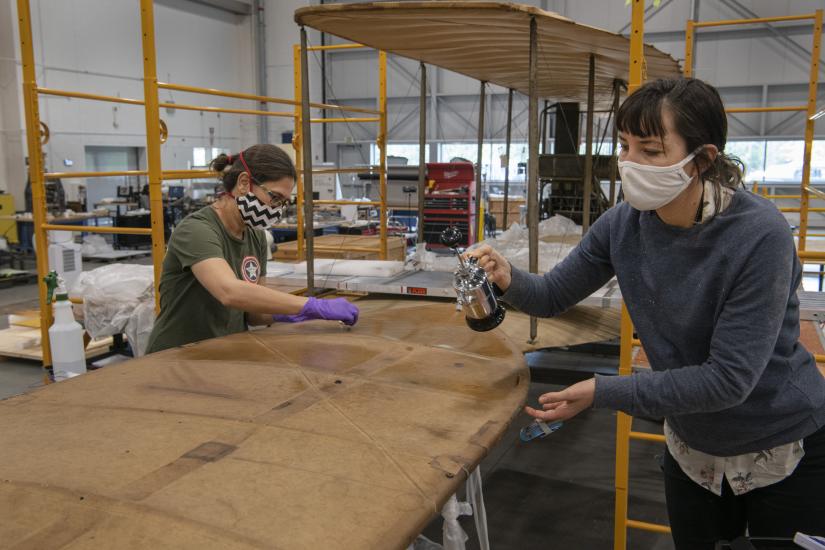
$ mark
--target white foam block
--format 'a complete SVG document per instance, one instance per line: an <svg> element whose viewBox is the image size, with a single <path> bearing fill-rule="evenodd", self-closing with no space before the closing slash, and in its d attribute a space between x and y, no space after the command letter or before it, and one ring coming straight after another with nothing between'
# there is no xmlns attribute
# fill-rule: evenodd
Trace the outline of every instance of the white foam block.
<svg viewBox="0 0 825 550"><path fill-rule="evenodd" d="M404 269L404 262L400 261L321 259L315 259L314 264L315 274L323 276L354 276L377 277L391 277L401 273ZM295 274L306 274L307 269L306 262L302 262L293 265Z"/></svg>

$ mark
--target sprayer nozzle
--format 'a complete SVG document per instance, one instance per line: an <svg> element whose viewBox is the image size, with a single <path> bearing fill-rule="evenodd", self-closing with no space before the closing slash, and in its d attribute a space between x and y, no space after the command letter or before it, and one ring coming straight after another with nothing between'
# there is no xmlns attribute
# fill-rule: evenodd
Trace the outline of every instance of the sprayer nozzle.
<svg viewBox="0 0 825 550"><path fill-rule="evenodd" d="M446 246L450 248L456 248L461 241L463 237L462 233L459 229L454 226L449 226L442 231L440 237L441 243Z"/></svg>

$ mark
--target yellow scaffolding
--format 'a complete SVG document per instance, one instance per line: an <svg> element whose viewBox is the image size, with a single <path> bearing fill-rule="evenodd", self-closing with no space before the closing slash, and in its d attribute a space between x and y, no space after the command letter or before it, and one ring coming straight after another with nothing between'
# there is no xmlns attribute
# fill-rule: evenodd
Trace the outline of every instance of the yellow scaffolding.
<svg viewBox="0 0 825 550"><path fill-rule="evenodd" d="M51 308L47 303L47 290L43 280L49 269L47 231L79 231L79 226L48 224L45 200L45 181L49 179L76 177L92 178L116 175L145 175L149 177L150 188L151 228L83 227L83 232L151 235L156 283L159 277L164 245L162 200L161 195L159 153L162 129L157 111L157 95L154 101L155 109L154 116L150 119L148 106L144 101L38 87L36 77L29 0L17 0L17 6L22 60L24 107L27 132L27 143L29 159L29 173L32 192L33 228L39 291L41 342L46 383L50 381L51 353L48 330L53 321ZM143 106L147 108L147 148L149 159L147 171L55 173L43 173L40 127L44 128L48 136L48 128L40 121L39 104L39 95L49 95ZM154 39L151 16L151 2L145 2L141 3L143 29L144 70L150 66L154 75ZM145 84L147 102L151 103L152 84L147 76Z"/></svg>
<svg viewBox="0 0 825 550"><path fill-rule="evenodd" d="M92 233L151 235L156 313L160 307L159 284L165 250L161 182L168 180L192 179L215 176L214 172L207 170L162 170L160 148L169 135L166 124L160 117L159 108L170 108L196 111L260 116L299 117L300 111L274 111L218 107L159 102L158 95L160 89L292 106L300 110L300 101L170 83L157 82L153 0L140 0L142 49L143 53L144 99L132 99L81 92L38 87L36 79L29 0L17 0L23 73L23 88L33 212L40 308L41 339L46 383L50 381L49 371L52 362L48 330L53 321L51 308L46 302L46 289L43 279L48 274L47 231L80 231ZM147 169L103 172L66 172L44 173L41 146L48 139L49 129L40 119L38 98L43 95L125 104L144 108L147 140ZM144 176L148 178L151 226L147 228L135 228L59 225L47 223L44 185L46 180L62 178L96 178L110 176ZM311 107L375 115L381 114L376 110L322 103L311 103ZM385 110L380 119L385 131L386 119ZM384 78L383 96L385 105L386 91ZM385 156L382 152L382 170Z"/></svg>
<svg viewBox="0 0 825 550"><path fill-rule="evenodd" d="M810 208L811 195L816 199L825 199L825 194L810 187L810 170L816 108L816 98L823 14L823 10L818 10L814 13L803 15L701 22L688 20L686 27L684 76L692 76L695 29L706 27L805 20L813 20L813 45L810 68L808 102L803 106L789 106L746 108L727 108L726 113L790 112L799 111L806 112L805 149L800 187L801 208L781 208L780 211L800 212L800 225L798 239L798 254L801 260L825 261L825 252L805 251L808 223L808 212L825 211L823 208ZM660 533L671 533L668 526L630 519L627 512L629 481L629 446L631 439L665 443L664 435L632 431L632 417L622 412L617 412L616 448L614 550L625 550L627 546L627 529L631 528ZM633 0L631 24L630 77L628 93L635 91L644 81L643 68L644 64L643 51L644 0ZM641 342L633 337L634 329L627 309L623 303L621 315L620 356L619 375L632 375L632 355L634 346L641 346ZM825 362L825 355L815 355L816 362ZM754 193L759 188L754 183Z"/></svg>
<svg viewBox="0 0 825 550"><path fill-rule="evenodd" d="M304 171L309 169L314 174L339 174L369 172L379 172L379 201L329 200L312 200L311 205L342 205L377 206L380 212L379 225L380 244L378 248L355 247L344 245L335 248L335 251L368 252L377 252L381 260L387 259L387 182L386 157L387 122L387 57L385 52L379 50L378 108L374 109L332 106L318 103L309 103L310 107L325 109L342 109L353 112L375 115L371 117L342 117L310 118L310 123L326 124L333 123L378 123L376 142L379 152L379 164L360 167L352 167L321 169L303 166L303 147L301 99L302 95L301 60L301 46L297 44L293 45L294 111L295 123L293 141L298 168L297 195L297 251L299 260L305 257L304 182ZM358 49L367 48L363 45L354 43L319 46L308 46L306 51L321 51Z"/></svg>

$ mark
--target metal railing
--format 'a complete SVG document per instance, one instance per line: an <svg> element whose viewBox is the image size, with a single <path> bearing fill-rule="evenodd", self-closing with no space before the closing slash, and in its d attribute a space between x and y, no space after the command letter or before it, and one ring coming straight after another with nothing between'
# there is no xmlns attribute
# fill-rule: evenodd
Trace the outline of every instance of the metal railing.
<svg viewBox="0 0 825 550"><path fill-rule="evenodd" d="M805 247L808 234L808 212L825 211L825 208L811 208L809 203L812 198L825 200L825 194L809 186L815 114L823 14L823 9L811 14L750 19L724 20L703 22L687 21L684 76L692 76L694 37L696 28L803 20L813 20L813 46L811 60L808 100L806 105L794 106L727 108L726 113L806 112L805 147L799 197L801 201L800 208L780 208L781 212L800 212L800 225L798 237L798 254L802 262L810 260L825 263L825 252L806 251ZM631 440L665 442L664 435L632 431L632 416L618 411L617 417L616 448L614 550L625 550L627 546L627 532L628 528L660 533L670 533L668 526L628 518L629 464L629 446ZM628 93L631 93L643 83L642 69L644 65L643 50L644 0L633 0L631 24L630 75ZM620 360L619 375L630 375L632 371L632 354L634 346L641 346L641 342L633 337L634 328L627 309L623 303L621 313ZM825 362L825 355L816 354L816 362ZM759 189L754 183L754 192Z"/></svg>
<svg viewBox="0 0 825 550"><path fill-rule="evenodd" d="M36 251L40 313L41 344L46 382L50 380L48 372L51 366L51 353L48 330L53 321L51 308L47 302L47 290L43 280L49 271L47 231L78 231L79 227L75 225L48 224L45 194L45 180L62 178L94 178L114 176L149 176L150 210L151 227L147 228L134 228L83 226L82 231L92 233L151 235L155 280L156 284L159 278L164 246L163 217L160 178L151 177L159 172L159 149L162 133L166 129L159 124L159 117L152 117L153 125L148 125L150 119L147 114L147 148L150 152L148 170L140 171L53 173L44 173L41 147L48 138L48 127L40 120L39 101L40 95L119 103L147 107L146 102L142 100L122 98L79 92L39 87L37 83L30 7L28 0L17 0L22 63L24 107L31 188L32 192L33 235ZM144 59L144 71L154 63L154 40L151 1L143 0L141 5ZM152 87L148 77L145 73L144 88L147 98ZM152 143L157 145L157 155L151 155ZM44 129L46 140L41 141L41 128Z"/></svg>
<svg viewBox="0 0 825 550"><path fill-rule="evenodd" d="M137 99L42 87L37 86L29 0L17 0L23 75L23 89L30 176L39 291L41 336L46 382L52 361L48 330L53 321L51 308L46 302L46 289L43 279L49 271L47 232L52 231L78 231L107 234L147 235L151 236L156 313L160 308L159 285L165 248L163 218L162 181L193 179L217 176L214 172L207 170L162 170L160 148L168 136L167 126L160 116L160 108L244 115L300 118L300 100L270 97L238 92L161 82L157 80L153 0L139 0L141 20L140 28L142 40L144 99ZM53 96L130 105L145 108L147 170L64 172L44 173L41 146L48 141L49 129L39 118L39 96ZM47 223L44 181L58 179L113 177L111 176L147 176L150 202L150 228L59 225ZM291 106L296 110L278 111L160 102L158 96L158 89ZM381 116L346 119L342 116L327 122L380 120L382 132L386 133L386 58L383 58L384 73L382 77L383 111L323 103L310 103L314 108ZM383 191L384 160L386 155L382 151L382 206L385 206ZM385 234L382 238L384 255L386 248Z"/></svg>
<svg viewBox="0 0 825 550"><path fill-rule="evenodd" d="M387 225L388 212L387 201L386 139L387 135L387 57L385 52L378 51L379 74L378 83L378 109L358 108L349 108L345 110L377 116L365 117L333 117L309 118L310 124L363 123L378 123L376 142L379 153L379 164L361 167L350 167L319 169L313 169L304 162L304 147L311 147L311 135L305 136L303 113L309 113L309 109L303 110L302 98L307 90L303 89L301 66L306 63L307 52L367 48L360 44L342 44L304 47L300 44L293 45L294 80L295 108L294 112L295 122L293 141L298 167L298 186L297 246L298 258L302 259L316 249L312 243L307 247L306 240L313 238L312 221L307 219L314 205L350 205L379 207L379 244L377 248L351 246L343 244L333 250L345 252L376 252L381 260L387 259L388 240ZM341 174L367 172L379 172L379 201L326 200L314 200L310 195L305 197L304 188L307 170L312 174ZM307 102L307 106L327 110L336 108L324 104ZM312 287L313 270L308 268L308 288ZM308 199L310 204L309 208L304 204ZM332 251L325 247L323 251Z"/></svg>

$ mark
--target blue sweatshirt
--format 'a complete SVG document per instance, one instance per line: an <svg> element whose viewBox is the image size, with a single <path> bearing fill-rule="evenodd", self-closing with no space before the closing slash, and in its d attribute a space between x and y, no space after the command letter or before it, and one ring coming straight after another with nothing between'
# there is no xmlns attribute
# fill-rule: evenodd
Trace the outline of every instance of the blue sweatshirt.
<svg viewBox="0 0 825 550"><path fill-rule="evenodd" d="M596 376L595 407L621 410L632 415L666 417L669 425L690 447L715 456L731 456L767 449L804 438L825 425L825 379L816 367L813 356L799 343L799 303L796 293L802 274L789 224L771 202L739 189L726 209L710 221L690 228L672 227L661 221L655 212L641 212L622 202L601 216L570 255L546 275L534 275L512 268L512 283L501 299L528 314L546 317L557 315L584 299L615 276L652 369L629 376Z"/></svg>

